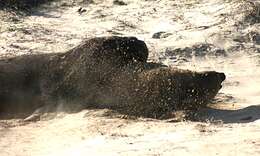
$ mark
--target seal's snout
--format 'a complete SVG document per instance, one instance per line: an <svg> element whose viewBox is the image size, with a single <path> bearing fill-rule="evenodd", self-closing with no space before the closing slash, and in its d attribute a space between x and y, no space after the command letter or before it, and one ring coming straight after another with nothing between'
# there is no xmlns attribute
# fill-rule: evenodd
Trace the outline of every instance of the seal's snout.
<svg viewBox="0 0 260 156"><path fill-rule="evenodd" d="M226 77L224 73L219 73L219 76L222 82L223 81L227 78Z"/></svg>

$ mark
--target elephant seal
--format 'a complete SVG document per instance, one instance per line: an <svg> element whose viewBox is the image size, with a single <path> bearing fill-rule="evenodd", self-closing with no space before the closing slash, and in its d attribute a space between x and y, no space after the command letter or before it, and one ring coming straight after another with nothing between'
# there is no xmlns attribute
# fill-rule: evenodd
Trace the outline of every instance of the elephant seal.
<svg viewBox="0 0 260 156"><path fill-rule="evenodd" d="M101 83L109 83L109 78L119 72L122 67L134 62L146 62L148 55L148 50L145 43L134 37L120 37L115 36L111 37L99 37L85 40L81 44L70 50L64 53L45 54L35 55L26 55L13 58L0 60L0 84L1 88L0 93L0 116L6 116L10 113L10 116L23 116L42 106L49 105L54 105L59 99L71 100L80 99L77 101L82 101L83 98L86 101L90 101L96 96L93 95L99 86L104 86L106 85Z"/></svg>
<svg viewBox="0 0 260 156"><path fill-rule="evenodd" d="M209 101L213 99L221 87L221 84L225 77L224 73L219 73L214 71L196 72L172 68L157 63L147 62L148 54L148 50L146 44L142 41L134 37L114 37L100 37L87 40L74 48L64 53L21 56L10 59L5 59L0 61L0 116L14 116L24 117L33 112L35 109L47 111L54 111L57 106L62 102L65 110L79 110L85 108L110 108L126 114L147 117L160 118L164 114L171 111L186 109L196 109L206 105ZM50 109L41 109L46 107Z"/></svg>
<svg viewBox="0 0 260 156"><path fill-rule="evenodd" d="M216 95L222 87L222 83L226 78L225 74L220 72L210 71L197 72L193 71L167 67L159 64L150 63L146 62L147 63L130 64L131 68L127 68L117 76L113 77L107 89L103 89L96 92L98 96L96 103L92 107L93 108L109 108L117 111L121 113L133 116L138 116L161 119L169 116L165 115L178 110L186 110L194 112L201 108L206 106ZM92 105L88 105L90 109ZM134 71L132 68L135 67Z"/></svg>

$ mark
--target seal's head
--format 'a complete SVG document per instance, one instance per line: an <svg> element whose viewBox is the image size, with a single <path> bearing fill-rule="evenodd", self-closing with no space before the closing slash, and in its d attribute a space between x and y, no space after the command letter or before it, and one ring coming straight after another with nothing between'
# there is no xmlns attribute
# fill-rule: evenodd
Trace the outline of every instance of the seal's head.
<svg viewBox="0 0 260 156"><path fill-rule="evenodd" d="M183 106L189 108L194 108L196 109L205 106L215 97L218 92L222 87L222 83L226 78L225 74L223 73L218 72L214 71L203 71L205 72L201 72L193 73L192 80L191 82L186 84L186 88L185 92L186 98L183 98L182 103Z"/></svg>
<svg viewBox="0 0 260 156"><path fill-rule="evenodd" d="M92 57L96 59L104 61L108 61L114 64L115 65L125 65L131 62L146 62L148 57L148 49L144 41L139 40L135 37L123 37L114 36L110 37L101 37L92 39L87 42L94 43L95 45L95 50L96 52Z"/></svg>

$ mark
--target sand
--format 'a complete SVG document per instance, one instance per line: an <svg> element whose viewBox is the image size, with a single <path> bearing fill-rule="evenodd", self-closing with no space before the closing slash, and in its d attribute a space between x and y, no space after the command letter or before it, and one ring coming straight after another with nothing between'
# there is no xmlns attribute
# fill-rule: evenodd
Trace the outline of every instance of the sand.
<svg viewBox="0 0 260 156"><path fill-rule="evenodd" d="M231 1L225 0L205 0L201 1L193 0L189 1L179 0L133 0L123 1L128 5L115 5L112 0L94 0L94 3L75 3L66 0L59 2L54 2L33 10L32 15L24 16L0 10L0 58L11 57L27 54L63 52L77 45L85 38L111 35L134 36L144 40L147 44L150 51L149 60L160 62L172 66L199 71L208 70L214 70L225 73L227 77L222 89L209 109L198 111L201 121L187 121L177 122L173 119L165 120L143 119L124 119L119 115L111 115L108 110L84 110L78 113L68 114L59 112L42 116L38 122L24 122L20 119L0 120L0 146L1 156L26 156L107 155L155 156L190 155L235 155L260 155L260 35L259 1L235 0ZM87 11L82 13L76 12L81 7ZM157 38L152 37L157 33Z"/></svg>

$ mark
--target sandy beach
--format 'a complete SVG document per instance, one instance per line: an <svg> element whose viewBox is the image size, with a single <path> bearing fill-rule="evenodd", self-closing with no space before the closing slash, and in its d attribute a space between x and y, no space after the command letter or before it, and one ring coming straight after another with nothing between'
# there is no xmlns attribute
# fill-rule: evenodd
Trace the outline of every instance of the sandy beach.
<svg viewBox="0 0 260 156"><path fill-rule="evenodd" d="M200 120L194 121L158 120L146 118L126 119L120 115L114 114L109 110L82 110L81 112L69 114L64 112L46 113L37 122L25 122L21 119L0 120L0 156L70 156L74 155L81 156L89 155L96 156L127 156L163 156L188 155L199 156L204 155L211 156L215 155L228 156L260 156L260 22L260 1L246 0L193 0L189 1L181 0L126 0L118 2L111 0L102 0L86 1L74 0L67 1L61 0L59 1L49 2L33 9L28 15L4 9L0 10L0 58L6 58L29 54L53 53L64 52L79 44L83 39L100 36L134 36L145 41L149 49L149 60L163 63L170 66L198 71L213 70L226 73L226 79L221 90L209 107L199 111Z"/></svg>

